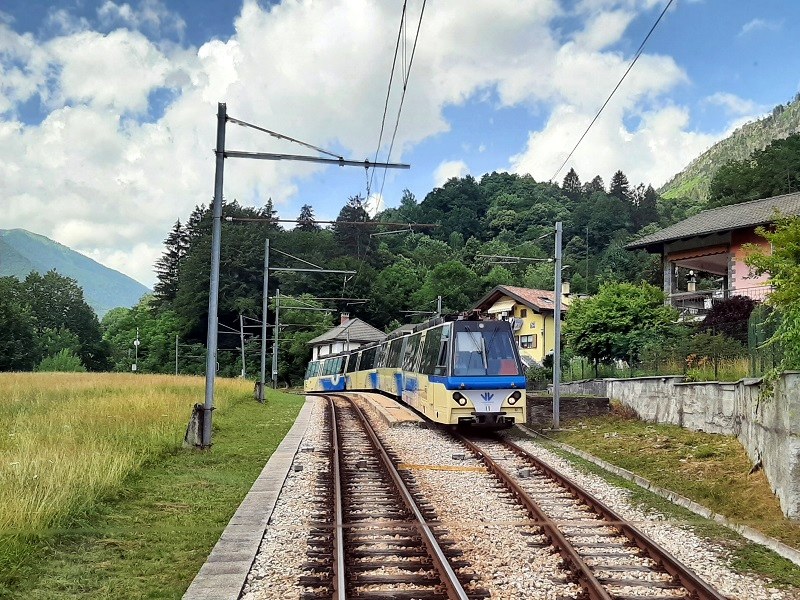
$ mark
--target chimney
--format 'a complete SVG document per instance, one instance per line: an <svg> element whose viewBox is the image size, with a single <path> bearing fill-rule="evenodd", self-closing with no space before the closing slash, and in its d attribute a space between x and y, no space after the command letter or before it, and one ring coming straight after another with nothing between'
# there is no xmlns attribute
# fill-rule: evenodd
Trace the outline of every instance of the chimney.
<svg viewBox="0 0 800 600"><path fill-rule="evenodd" d="M350 318L350 317L349 313L344 312L342 313L341 314L340 321L340 325L343 325L349 322Z"/></svg>
<svg viewBox="0 0 800 600"><path fill-rule="evenodd" d="M562 281L561 288L561 293L562 297L568 297L570 294L570 283L567 281Z"/></svg>

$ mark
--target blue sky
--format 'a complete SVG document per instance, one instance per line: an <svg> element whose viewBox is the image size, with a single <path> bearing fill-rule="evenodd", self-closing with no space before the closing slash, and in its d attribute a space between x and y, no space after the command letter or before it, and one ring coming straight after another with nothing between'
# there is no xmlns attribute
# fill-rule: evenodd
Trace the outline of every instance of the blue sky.
<svg viewBox="0 0 800 600"><path fill-rule="evenodd" d="M4 207L0 228L22 227L50 237L152 286L152 267L171 224L211 198L216 102L226 101L230 115L360 160L374 157L402 4L399 0L343 0L282 2L183 0L68 0L61 2L6 0L0 6L0 182ZM427 3L391 161L411 163L411 171L389 171L380 197L382 172L377 173L370 190L373 205L396 206L405 187L420 199L449 177L501 170L531 174L538 180L549 180L627 65L667 0L442 0ZM799 3L775 0L675 0L632 72L566 168L574 166L583 180L622 169L632 181L659 185L720 138L792 98L800 90ZM230 160L226 164L225 196L247 204L261 204L271 196L282 218L295 218L303 204L312 204L319 219L334 218L349 196L367 193L365 171L295 163ZM229 125L229 149L305 153L305 149ZM385 160L398 106L400 85L395 79L380 160ZM408 0L407 59L423 0Z"/></svg>

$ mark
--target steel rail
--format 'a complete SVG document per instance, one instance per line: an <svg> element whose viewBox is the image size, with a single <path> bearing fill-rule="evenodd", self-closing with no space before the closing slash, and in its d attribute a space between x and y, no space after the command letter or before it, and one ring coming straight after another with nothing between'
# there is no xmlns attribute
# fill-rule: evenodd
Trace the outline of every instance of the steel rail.
<svg viewBox="0 0 800 600"><path fill-rule="evenodd" d="M469 600L468 596L440 546L399 473L380 440L360 407L348 396L332 394L329 398L335 396L346 400L350 403L363 426L372 445L395 485L404 504L414 517L414 526L424 543L447 594L449 600Z"/></svg>
<svg viewBox="0 0 800 600"><path fill-rule="evenodd" d="M503 438L502 443L533 464L538 469L565 488L579 500L584 503L619 530L624 536L683 586L694 600L727 600L726 598L700 578L690 569L644 533L589 493L578 484L557 471L517 444Z"/></svg>
<svg viewBox="0 0 800 600"><path fill-rule="evenodd" d="M333 532L334 542L333 587L335 600L346 600L345 560L344 541L342 497L341 466L341 457L339 451L339 435L335 409L333 400L329 398L331 425L332 465L334 508L334 527Z"/></svg>
<svg viewBox="0 0 800 600"><path fill-rule="evenodd" d="M566 566L571 572L577 582L585 591L587 600L614 600L613 596L606 590L557 525L542 509L513 479L508 473L480 448L461 434L453 431L453 435L481 460L486 466L524 506L550 543L565 561Z"/></svg>

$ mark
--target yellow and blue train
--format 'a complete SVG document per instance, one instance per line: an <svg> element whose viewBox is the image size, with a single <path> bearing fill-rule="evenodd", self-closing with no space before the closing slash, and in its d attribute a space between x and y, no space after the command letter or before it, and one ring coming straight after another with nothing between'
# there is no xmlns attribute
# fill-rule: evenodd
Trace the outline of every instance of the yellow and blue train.
<svg viewBox="0 0 800 600"><path fill-rule="evenodd" d="M454 425L475 425L502 428L525 422L526 403L525 398L526 378L509 323L505 321L469 319L449 320L438 318L416 326L413 331L396 334L378 343L311 361L305 374L304 389L308 392L350 391L379 392L401 400L435 422Z"/></svg>

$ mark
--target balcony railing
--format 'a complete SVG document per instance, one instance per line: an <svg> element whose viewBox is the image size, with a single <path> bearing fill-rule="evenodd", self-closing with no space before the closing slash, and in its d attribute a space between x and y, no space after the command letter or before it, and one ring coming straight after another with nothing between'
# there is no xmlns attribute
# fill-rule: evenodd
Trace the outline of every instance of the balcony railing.
<svg viewBox="0 0 800 600"><path fill-rule="evenodd" d="M728 298L735 296L746 296L762 303L772 291L772 285L760 285L751 287L677 292L669 295L668 300L671 306L678 309L684 319L702 318L708 313L714 300Z"/></svg>

